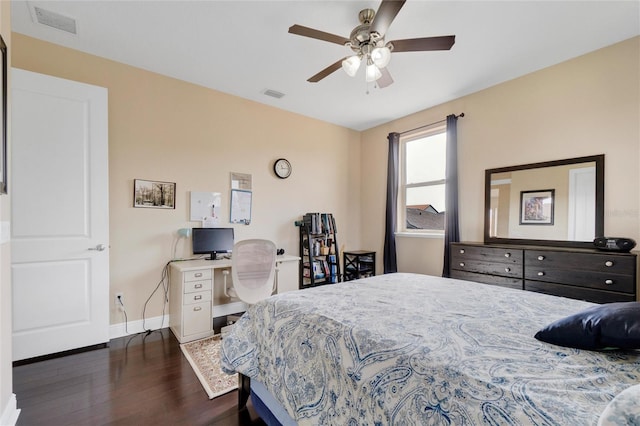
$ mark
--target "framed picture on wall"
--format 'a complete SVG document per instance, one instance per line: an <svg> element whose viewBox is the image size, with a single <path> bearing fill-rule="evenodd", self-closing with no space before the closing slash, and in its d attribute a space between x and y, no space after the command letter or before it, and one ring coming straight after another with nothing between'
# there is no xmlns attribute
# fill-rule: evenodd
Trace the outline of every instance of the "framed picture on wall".
<svg viewBox="0 0 640 426"><path fill-rule="evenodd" d="M176 183L168 182L143 180L141 179L134 179L134 207L169 209L175 209L175 205Z"/></svg>
<svg viewBox="0 0 640 426"><path fill-rule="evenodd" d="M554 201L555 189L546 189L544 190L520 191L520 225L553 225L554 219Z"/></svg>
<svg viewBox="0 0 640 426"><path fill-rule="evenodd" d="M0 71L2 74L0 77L2 94L1 95L0 108L1 108L0 115L0 140L1 145L0 150L0 193L7 194L7 111L7 47L1 35L0 36L0 54L2 62L0 66Z"/></svg>

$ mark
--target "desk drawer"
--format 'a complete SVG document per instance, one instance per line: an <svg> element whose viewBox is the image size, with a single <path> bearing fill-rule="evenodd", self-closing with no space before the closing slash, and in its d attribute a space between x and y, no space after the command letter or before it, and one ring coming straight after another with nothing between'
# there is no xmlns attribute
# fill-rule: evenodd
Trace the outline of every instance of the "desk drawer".
<svg viewBox="0 0 640 426"><path fill-rule="evenodd" d="M212 328L211 303L193 303L195 304L188 305L184 307L183 316L183 331L185 337L193 334L212 332Z"/></svg>
<svg viewBox="0 0 640 426"><path fill-rule="evenodd" d="M210 278L209 280L205 280L185 282L184 287L184 293L190 293L204 291L208 290L210 291L212 287L212 281Z"/></svg>
<svg viewBox="0 0 640 426"><path fill-rule="evenodd" d="M201 269L203 270L199 270L187 271L183 273L184 279L185 282L194 281L198 280L211 279L212 275L212 270L210 269Z"/></svg>
<svg viewBox="0 0 640 426"><path fill-rule="evenodd" d="M211 291L203 291L201 292L197 292L185 294L184 299L184 304L186 305L190 304L206 302L210 302L212 297Z"/></svg>

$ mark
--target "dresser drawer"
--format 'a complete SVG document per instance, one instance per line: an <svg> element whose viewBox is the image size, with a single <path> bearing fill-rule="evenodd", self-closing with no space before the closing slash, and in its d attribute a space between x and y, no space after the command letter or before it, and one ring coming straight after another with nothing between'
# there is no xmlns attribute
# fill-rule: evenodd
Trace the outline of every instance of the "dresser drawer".
<svg viewBox="0 0 640 426"><path fill-rule="evenodd" d="M542 266L546 268L552 268L570 270L580 270L633 276L636 265L636 260L635 256L614 255L595 253L576 253L556 251L545 251L527 250L525 254L525 263L526 267L537 267Z"/></svg>
<svg viewBox="0 0 640 426"><path fill-rule="evenodd" d="M211 279L212 275L212 270L210 269L204 269L200 270L186 271L183 274L185 282L194 281L198 280Z"/></svg>
<svg viewBox="0 0 640 426"><path fill-rule="evenodd" d="M487 261L460 259L452 259L451 268L456 270L470 272L516 278L522 278L523 271L522 264L518 264L500 263Z"/></svg>
<svg viewBox="0 0 640 426"><path fill-rule="evenodd" d="M633 277L629 275L612 274L593 272L582 270L573 270L546 268L543 266L536 266L532 267L525 267L525 279L563 284L567 284L577 286L618 292L631 293L635 292L635 281Z"/></svg>
<svg viewBox="0 0 640 426"><path fill-rule="evenodd" d="M453 244L451 247L451 259L457 262L467 260L475 260L489 262L514 263L522 263L523 255L523 250L514 248L493 247L483 246L478 246L458 244Z"/></svg>
<svg viewBox="0 0 640 426"><path fill-rule="evenodd" d="M185 282L184 287L184 293L190 293L208 290L210 291L212 287L212 281L211 279L205 280Z"/></svg>
<svg viewBox="0 0 640 426"><path fill-rule="evenodd" d="M523 288L523 280L520 278L515 278L483 274L457 270L452 270L450 274L451 278L464 280L505 287L522 290Z"/></svg>
<svg viewBox="0 0 640 426"><path fill-rule="evenodd" d="M195 303L210 302L212 296L210 291L204 291L200 292L197 292L185 294L184 299L184 304L186 305Z"/></svg>
<svg viewBox="0 0 640 426"><path fill-rule="evenodd" d="M559 284L525 280L525 290L548 294L558 296L565 297L597 303L605 303L620 302L635 301L635 296L631 294L624 294L581 287Z"/></svg>

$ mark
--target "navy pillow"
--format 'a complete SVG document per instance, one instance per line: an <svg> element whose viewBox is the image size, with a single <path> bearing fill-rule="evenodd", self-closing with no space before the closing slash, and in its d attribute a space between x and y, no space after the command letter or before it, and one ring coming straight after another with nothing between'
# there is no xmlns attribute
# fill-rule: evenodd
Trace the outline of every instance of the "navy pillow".
<svg viewBox="0 0 640 426"><path fill-rule="evenodd" d="M534 337L539 340L557 345L581 349L598 350L614 348L623 349L640 349L640 302L618 302L598 305L556 321L536 333Z"/></svg>

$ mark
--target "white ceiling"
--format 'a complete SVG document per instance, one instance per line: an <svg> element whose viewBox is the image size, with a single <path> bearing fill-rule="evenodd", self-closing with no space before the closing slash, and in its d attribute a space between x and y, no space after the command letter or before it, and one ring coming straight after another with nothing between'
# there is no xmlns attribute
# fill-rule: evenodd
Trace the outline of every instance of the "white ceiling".
<svg viewBox="0 0 640 426"><path fill-rule="evenodd" d="M358 23L357 14L363 8L377 9L380 1L237 1L119 1L115 0L37 1L12 0L12 29L16 32L214 89L237 96L357 130L363 130L462 96L632 37L640 34L640 1L440 1L408 0L386 33L387 40L456 34L456 43L450 51L394 53L388 68L395 82L387 88L379 89L365 82L362 68L354 79L339 70L318 83L309 83L305 80L349 53L346 47L288 33L289 25L298 24L346 37ZM30 11L33 5L77 20L78 35L72 35L35 22ZM267 88L286 94L278 100L262 94Z"/></svg>

